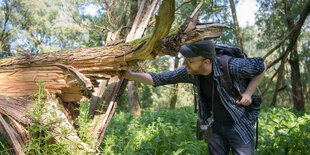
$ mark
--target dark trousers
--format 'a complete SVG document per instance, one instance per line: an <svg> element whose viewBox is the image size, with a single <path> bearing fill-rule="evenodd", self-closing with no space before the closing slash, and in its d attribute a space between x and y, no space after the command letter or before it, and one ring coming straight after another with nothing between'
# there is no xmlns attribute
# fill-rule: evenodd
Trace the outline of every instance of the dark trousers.
<svg viewBox="0 0 310 155"><path fill-rule="evenodd" d="M219 123L215 121L213 125L212 126L212 133L209 139L208 143L208 147L210 155L228 155L231 148L233 155L253 155L254 153L254 142L253 140L247 144L244 144L244 143L238 133L233 129L232 124L227 124Z"/></svg>

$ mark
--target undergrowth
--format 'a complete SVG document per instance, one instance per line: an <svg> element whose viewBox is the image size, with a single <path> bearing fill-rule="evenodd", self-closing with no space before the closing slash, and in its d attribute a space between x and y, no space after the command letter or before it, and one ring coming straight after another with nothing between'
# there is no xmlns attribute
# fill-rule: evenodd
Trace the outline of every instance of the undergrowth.
<svg viewBox="0 0 310 155"><path fill-rule="evenodd" d="M310 115L309 111L303 112L296 111L295 109L286 107L263 107L261 113L259 117L259 143L258 154L277 154L281 155L284 154L288 154L301 155L310 154Z"/></svg>
<svg viewBox="0 0 310 155"><path fill-rule="evenodd" d="M124 112L119 112L115 114L109 126L103 142L100 149L103 154L175 154L208 154L207 145L204 141L197 141L195 135L195 126L197 117L192 107L184 107L173 110L165 109L161 109L157 111L148 110L144 110L141 117L133 117L130 113ZM310 115L309 111L305 112L297 112L291 107L262 107L259 118L259 141L258 148L254 153L266 155L273 154L295 154L299 155L310 154Z"/></svg>
<svg viewBox="0 0 310 155"><path fill-rule="evenodd" d="M27 130L29 131L30 137L29 141L24 150L26 154L53 154L57 155L78 154L88 154L88 152L80 149L81 145L81 142L86 144L92 148L90 149L94 149L94 143L95 141L91 131L87 110L89 103L81 104L80 108L81 114L79 119L75 120L75 124L79 127L77 131L72 131L73 129L66 126L61 126L60 123L64 122L63 118L59 117L60 113L62 107L58 107L53 105L47 105L52 102L54 102L54 98L50 96L48 100L42 100L46 98L43 92L44 88L44 84L41 80L38 85L39 89L38 93L33 95L35 98L34 103L34 107L29 111L29 115L31 119L31 123ZM65 136L77 132L79 136L81 141L74 139L69 139ZM44 123L42 117L44 116L46 111L50 114L46 117L51 117L53 118ZM59 124L58 131L51 131L54 129L48 128L54 124ZM58 134L57 141L51 133Z"/></svg>
<svg viewBox="0 0 310 155"><path fill-rule="evenodd" d="M154 109L148 108L143 109L141 117L133 117L130 113L120 111L116 112L108 128L102 143L99 149L100 154L153 154L171 154L175 155L182 154L208 154L207 144L203 141L196 140L195 129L196 121L197 117L192 106L188 107L183 107L172 110L165 108ZM259 141L258 148L254 154L270 155L269 154L295 154L299 155L310 154L310 111L299 112L290 107L262 107L259 117ZM77 154L76 150L68 148L66 143L60 143L53 140L51 135L47 132L47 127L40 122L39 118L42 114L42 108L44 103L42 100L43 97L42 88L35 99L36 105L31 113L34 119L32 124L28 129L31 135L29 143L25 148L25 152L28 154ZM76 120L76 123L79 127L78 133L81 138L81 141L93 147L94 139L89 125L91 120L88 117L88 113L89 103L80 103L80 119ZM12 148L2 139L0 142L0 154L12 154Z"/></svg>
<svg viewBox="0 0 310 155"><path fill-rule="evenodd" d="M207 151L207 144L203 141L197 141L195 135L196 114L193 112L193 108L184 107L173 110L161 109L155 112L148 110L144 110L141 117L133 117L130 113L120 112L114 115L113 119L110 124L101 147L101 152L104 154L176 154L205 154Z"/></svg>
<svg viewBox="0 0 310 155"><path fill-rule="evenodd" d="M39 89L38 93L32 95L34 98L34 107L28 112L31 120L31 124L26 128L29 132L30 138L27 145L25 146L24 150L26 154L69 154L69 150L67 150L64 144L58 143L54 140L52 135L48 132L47 126L42 123L40 118L43 114L45 106L44 105L45 103L43 99L47 97L44 93L44 88L45 84L43 81L39 81L38 85ZM52 123L54 122L49 122Z"/></svg>

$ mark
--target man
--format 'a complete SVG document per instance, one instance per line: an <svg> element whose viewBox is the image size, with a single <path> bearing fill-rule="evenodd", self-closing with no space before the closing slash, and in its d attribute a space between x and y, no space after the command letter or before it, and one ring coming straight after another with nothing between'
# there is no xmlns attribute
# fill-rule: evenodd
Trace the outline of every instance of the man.
<svg viewBox="0 0 310 155"><path fill-rule="evenodd" d="M185 58L182 67L170 72L160 74L150 73L136 73L128 70L123 74L124 78L156 86L177 83L194 83L198 88L200 107L203 112L203 118L205 120L213 115L214 121L212 125L212 132L208 141L208 146L210 154L222 155L223 154L229 154L230 148L233 154L243 154L247 155L254 154L254 136L255 134L254 125L258 115L256 111L248 110L247 106L249 106L252 102L251 97L264 75L265 65L262 58L235 58L231 57L229 60L229 70L232 81L237 82L241 93L241 98L235 98L227 91L223 87L220 82L220 77L223 73L219 66L220 65L215 56L215 47L211 40L204 40L191 44L182 46L180 52Z"/></svg>

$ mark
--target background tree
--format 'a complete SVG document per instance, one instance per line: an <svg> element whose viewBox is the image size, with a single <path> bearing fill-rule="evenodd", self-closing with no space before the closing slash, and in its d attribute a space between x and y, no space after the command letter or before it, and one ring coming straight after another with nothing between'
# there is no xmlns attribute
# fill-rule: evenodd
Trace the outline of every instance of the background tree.
<svg viewBox="0 0 310 155"><path fill-rule="evenodd" d="M170 109L175 109L177 101L178 91L179 87L178 89L179 85L178 84L174 84L171 90L171 94L170 105ZM179 67L180 59L178 56L175 56L174 63L174 69L177 69Z"/></svg>
<svg viewBox="0 0 310 155"><path fill-rule="evenodd" d="M287 32L285 34L292 31L293 29L297 31L293 34L289 35L288 34L289 40L287 45L283 45L285 48L285 52L276 60L269 66L272 66L276 62L282 59L281 64L277 71L278 78L272 104L275 105L278 90L281 83L281 79L285 63L287 62L288 54L291 54L290 57L297 61L296 56L292 55L297 52L295 48L291 48L298 46L295 44L300 33L300 30L309 13L309 1L297 1L293 3L286 1L281 1L273 2L271 7L266 7L269 2L265 1L261 1L261 7L259 13L258 12L259 19L257 23L265 25L266 29L263 34L271 38L267 39L269 41L265 40L265 46L271 43L270 39L271 40L279 40L284 37L282 35L276 36L279 34L283 34L281 31ZM292 95L294 99L294 105L297 110L303 110L304 104L302 88L301 84L300 77L298 79L298 75L300 74L298 62L297 63L293 66L291 66L291 74L294 78L291 81L293 88ZM271 10L274 6L278 11L275 12ZM272 22L269 21L274 18L277 19ZM271 33L276 34L276 35L271 35ZM302 13L300 11L302 7ZM301 5L306 3L306 5Z"/></svg>
<svg viewBox="0 0 310 155"><path fill-rule="evenodd" d="M239 25L238 21L237 16L235 5L234 0L229 0L232 14L233 19L235 27L235 30L237 42L239 46L242 50L243 47L242 40L242 35Z"/></svg>

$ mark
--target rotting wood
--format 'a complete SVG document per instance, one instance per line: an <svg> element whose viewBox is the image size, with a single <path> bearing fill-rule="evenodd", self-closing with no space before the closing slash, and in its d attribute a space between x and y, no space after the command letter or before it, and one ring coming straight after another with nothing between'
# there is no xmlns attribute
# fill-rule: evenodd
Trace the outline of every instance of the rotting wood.
<svg viewBox="0 0 310 155"><path fill-rule="evenodd" d="M107 80L102 80L102 82L101 80L98 88L95 88L95 91L92 96L91 99L90 105L89 112L90 117L93 118L97 109L101 109L100 108L98 104L101 104L103 100L103 96L105 91Z"/></svg>
<svg viewBox="0 0 310 155"><path fill-rule="evenodd" d="M94 127L95 132L97 136L96 136L98 140L97 142L97 146L99 146L101 143L104 136L106 130L114 114L117 104L118 101L126 87L128 80L127 80L123 78L119 79L118 77L114 77L113 80L114 82L112 86L110 87L114 87L113 91L108 94L110 95L106 96L106 104L109 103L105 114L99 114L96 116L95 116L94 120L96 123L96 125ZM107 92L107 91L108 90L104 91Z"/></svg>
<svg viewBox="0 0 310 155"><path fill-rule="evenodd" d="M109 78L114 74L129 67L135 65L138 61L142 61L148 59L153 59L157 55L163 55L165 54L176 55L181 45L200 40L205 39L217 38L222 34L221 29L227 27L223 25L211 24L206 24L202 25L197 25L195 30L193 30L187 33L178 33L179 35L174 35L167 37L160 42L152 41L152 47L147 47L146 43L142 43L143 47L135 48L127 43L128 45L123 44L116 50L109 46L110 52L107 51L107 47L100 47L80 49L67 51L63 51L40 55L33 55L28 59L22 59L25 57L16 57L8 59L5 59L6 63L0 65L0 85L3 89L0 90L0 95L3 95L15 97L24 97L36 93L37 87L36 83L40 80L46 81L47 83L45 88L52 94L58 94L62 98L64 102L69 102L78 101L83 97L82 87L77 83L71 87L69 82L76 79L68 77L60 68L55 66L55 62L74 67L78 71L91 80ZM128 47L127 50L120 51L121 49L125 49L124 46ZM138 52L141 54L130 54L130 51L134 53ZM68 55L64 55L67 52Z"/></svg>
<svg viewBox="0 0 310 155"><path fill-rule="evenodd" d="M88 96L90 94L94 87L91 82L90 80L77 70L73 67L72 66L68 66L61 64L56 64L54 65L60 68L65 71L69 72L69 74L73 76L79 83L84 89L87 94L85 95Z"/></svg>
<svg viewBox="0 0 310 155"><path fill-rule="evenodd" d="M29 139L30 136L28 131L19 123L14 119L8 116L10 123L12 126L12 128L14 128L16 132L17 133L18 133L17 137L21 137L22 143L25 144L26 144L28 139Z"/></svg>
<svg viewBox="0 0 310 155"><path fill-rule="evenodd" d="M6 122L3 118L1 114L0 115L0 129L1 133L5 136L9 143L10 144L13 146L15 153L19 155L23 155L24 154L23 149L24 144L23 143L20 137L15 135L17 135L17 134Z"/></svg>
<svg viewBox="0 0 310 155"><path fill-rule="evenodd" d="M30 123L29 117L28 119L26 116L26 112L33 106L27 99L21 98L16 98L5 96L0 95L0 113L13 118L14 119L18 122L24 125L26 125Z"/></svg>
<svg viewBox="0 0 310 155"><path fill-rule="evenodd" d="M66 117L68 121L71 125L74 125L74 127L78 127L74 124L74 120L79 117L79 109L78 109L80 105L75 102L65 102L65 103L58 97L56 97L55 100L55 104L59 107L61 107L61 110Z"/></svg>

